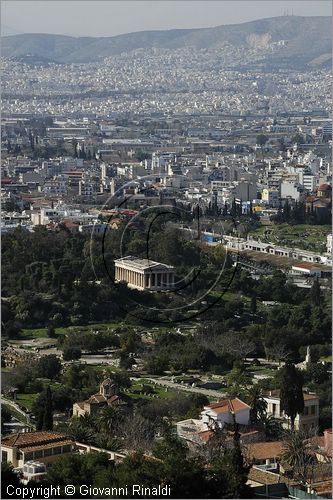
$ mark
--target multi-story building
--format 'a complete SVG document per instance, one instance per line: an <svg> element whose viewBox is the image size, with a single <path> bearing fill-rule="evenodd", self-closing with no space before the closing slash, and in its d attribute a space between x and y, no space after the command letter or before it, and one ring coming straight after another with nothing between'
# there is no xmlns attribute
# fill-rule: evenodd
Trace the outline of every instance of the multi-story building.
<svg viewBox="0 0 333 500"><path fill-rule="evenodd" d="M204 427L208 429L216 425L221 428L223 428L225 424L233 424L234 420L240 425L249 425L250 421L250 406L236 397L235 399L228 399L205 406L204 407L201 413L201 420Z"/></svg>
<svg viewBox="0 0 333 500"><path fill-rule="evenodd" d="M278 207L280 198L279 190L275 189L269 189L265 188L262 192L262 200L269 206L274 208Z"/></svg>
<svg viewBox="0 0 333 500"><path fill-rule="evenodd" d="M302 413L297 415L295 419L295 430L306 429L314 429L318 427L319 419L319 397L315 394L303 393L304 399L304 409ZM267 414L281 421L283 427L287 429L290 428L290 418L281 410L280 391L278 390L273 390L263 397L267 404Z"/></svg>

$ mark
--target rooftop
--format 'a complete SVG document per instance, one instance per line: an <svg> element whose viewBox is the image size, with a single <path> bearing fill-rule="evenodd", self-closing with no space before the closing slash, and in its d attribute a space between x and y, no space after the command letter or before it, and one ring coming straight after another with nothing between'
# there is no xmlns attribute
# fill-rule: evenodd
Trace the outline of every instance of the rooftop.
<svg viewBox="0 0 333 500"><path fill-rule="evenodd" d="M148 259L143 259L137 258L133 256L128 256L115 260L115 265L121 266L123 264L133 269L138 271L151 270L154 268L162 267L166 270L169 269L173 271L174 267Z"/></svg>
<svg viewBox="0 0 333 500"><path fill-rule="evenodd" d="M283 448L283 444L279 440L274 442L263 442L253 443L247 446L247 453L250 455L251 459L260 460L264 460L278 457L281 453Z"/></svg>
<svg viewBox="0 0 333 500"><path fill-rule="evenodd" d="M2 438L2 446L6 447L27 448L25 447L44 445L53 442L63 441L67 441L68 439L64 434L60 434L55 432L45 431L38 431L36 432L26 432L22 433L20 432L9 435Z"/></svg>
<svg viewBox="0 0 333 500"><path fill-rule="evenodd" d="M245 410L250 408L250 406L240 400L241 399L236 398L234 399L229 399L225 400L205 406L204 409L208 409L212 410L217 414L230 412L231 413L236 413L240 411Z"/></svg>
<svg viewBox="0 0 333 500"><path fill-rule="evenodd" d="M278 389L276 389L274 390L269 391L264 395L266 399L267 398L279 399L280 395L280 390ZM320 398L315 394L311 394L304 392L303 393L304 401L314 400L318 400Z"/></svg>

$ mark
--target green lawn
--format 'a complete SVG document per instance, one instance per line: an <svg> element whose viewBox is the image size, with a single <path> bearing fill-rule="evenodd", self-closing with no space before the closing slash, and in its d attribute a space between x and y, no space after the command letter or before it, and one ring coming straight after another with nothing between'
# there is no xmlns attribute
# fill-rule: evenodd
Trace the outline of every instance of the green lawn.
<svg viewBox="0 0 333 500"><path fill-rule="evenodd" d="M262 242L270 242L284 246L293 247L320 252L326 252L326 237L332 230L330 225L310 225L306 224L292 225L285 223L280 225L262 226L249 232L250 236L260 237Z"/></svg>
<svg viewBox="0 0 333 500"><path fill-rule="evenodd" d="M18 393L16 399L16 401L19 406L23 406L29 410L31 410L32 406L38 395L37 393L26 393L28 394L22 393Z"/></svg>
<svg viewBox="0 0 333 500"><path fill-rule="evenodd" d="M61 327L55 328L55 333L56 337L62 335L67 334L71 332L86 332L91 330L95 330L104 331L109 329L113 329L120 326L120 323L101 323L78 326ZM29 340L36 338L47 338L47 328L46 327L42 328L23 329L20 333L19 339Z"/></svg>
<svg viewBox="0 0 333 500"><path fill-rule="evenodd" d="M140 381L132 383L132 384L128 391L126 391L126 395L130 396L133 399L139 400L140 399L148 400L161 399L165 399L169 398L178 392L172 389L168 388L166 392L166 387L157 384L155 388L152 383L148 380L140 379ZM152 392L150 395L147 390L147 395L143 394L136 393L133 391L142 391L142 385L152 390ZM151 395L154 394L154 397Z"/></svg>
<svg viewBox="0 0 333 500"><path fill-rule="evenodd" d="M262 366L249 365L246 367L246 371L251 372L253 372L259 375L267 375L274 376L275 372L276 374L276 369L270 368L269 368Z"/></svg>
<svg viewBox="0 0 333 500"><path fill-rule="evenodd" d="M220 298L226 302L234 300L240 300L244 302L249 302L250 300L251 299L243 294L240 295L238 292L233 292L228 290L224 292L224 291L213 290L209 292L209 296L215 298Z"/></svg>
<svg viewBox="0 0 333 500"><path fill-rule="evenodd" d="M332 356L330 355L328 356L321 356L320 359L321 361L332 362Z"/></svg>

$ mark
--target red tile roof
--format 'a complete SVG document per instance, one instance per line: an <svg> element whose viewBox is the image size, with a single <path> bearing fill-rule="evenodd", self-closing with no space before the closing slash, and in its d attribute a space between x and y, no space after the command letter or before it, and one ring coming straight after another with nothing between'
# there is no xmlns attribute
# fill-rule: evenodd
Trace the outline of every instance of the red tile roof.
<svg viewBox="0 0 333 500"><path fill-rule="evenodd" d="M31 446L36 446L53 442L62 441L69 439L65 435L49 431L39 431L35 432L20 432L12 434L8 436L3 437L1 442L2 446L12 447L23 448Z"/></svg>
<svg viewBox="0 0 333 500"><path fill-rule="evenodd" d="M204 409L209 409L213 410L217 414L230 412L231 413L236 413L250 408L251 407L236 397L235 399L229 399L221 401L217 403L214 403L204 407Z"/></svg>
<svg viewBox="0 0 333 500"><path fill-rule="evenodd" d="M282 451L283 446L281 441L277 441L275 442L264 442L252 443L246 446L247 454L250 455L251 459L258 460L264 460L279 457Z"/></svg>

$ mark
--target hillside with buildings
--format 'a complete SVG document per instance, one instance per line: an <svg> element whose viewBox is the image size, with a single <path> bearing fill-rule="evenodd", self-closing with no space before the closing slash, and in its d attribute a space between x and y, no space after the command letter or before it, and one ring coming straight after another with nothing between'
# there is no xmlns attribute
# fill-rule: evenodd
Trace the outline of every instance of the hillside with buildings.
<svg viewBox="0 0 333 500"><path fill-rule="evenodd" d="M67 63L76 63L100 61L105 58L139 49L161 49L178 50L190 48L199 49L207 49L228 48L236 52L240 50L253 56L252 64L256 63L263 68L272 68L279 64L283 67L304 68L311 64L318 68L330 65L331 45L331 22L329 17L320 17L282 16L233 25L223 25L212 28L178 30L137 32L111 37L96 38L88 37L72 37L59 35L37 34L23 34L2 38L2 57L19 59L22 63L41 59L46 62Z"/></svg>
<svg viewBox="0 0 333 500"><path fill-rule="evenodd" d="M78 38L49 35L14 35L3 40L1 165L2 315L1 370L2 498L27 497L82 498L297 498L312 500L332 498L332 327L331 322L332 256L332 71L326 66L331 50L328 18L285 16L236 25L205 29L144 32L109 38Z"/></svg>

